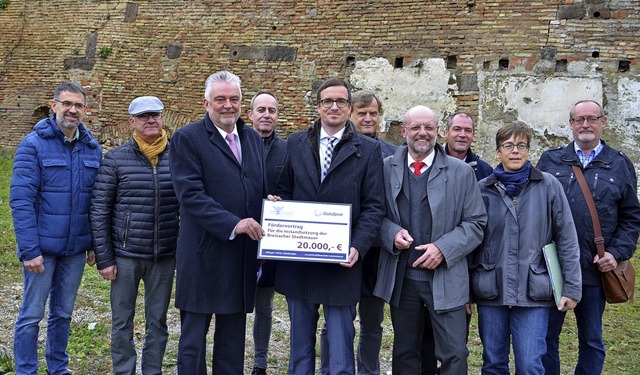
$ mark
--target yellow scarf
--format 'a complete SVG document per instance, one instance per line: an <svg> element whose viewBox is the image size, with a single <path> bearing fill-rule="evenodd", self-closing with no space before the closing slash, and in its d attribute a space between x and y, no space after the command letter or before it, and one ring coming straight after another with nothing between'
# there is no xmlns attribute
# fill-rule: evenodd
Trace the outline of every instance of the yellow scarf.
<svg viewBox="0 0 640 375"><path fill-rule="evenodd" d="M158 155L164 151L167 145L167 136L166 132L163 128L161 135L151 144L144 142L134 131L133 137L137 144L139 148L145 155L150 161L152 165L156 165L158 161Z"/></svg>

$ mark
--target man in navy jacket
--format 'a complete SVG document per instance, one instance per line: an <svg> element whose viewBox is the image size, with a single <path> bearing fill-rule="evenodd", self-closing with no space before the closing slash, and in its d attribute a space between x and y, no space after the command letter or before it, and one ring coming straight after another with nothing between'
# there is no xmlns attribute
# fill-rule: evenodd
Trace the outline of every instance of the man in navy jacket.
<svg viewBox="0 0 640 375"><path fill-rule="evenodd" d="M263 151L260 136L240 119L241 88L239 77L224 70L211 75L206 81L203 105L206 113L203 119L187 125L174 133L171 142L170 165L173 183L180 206L180 221L176 265L176 304L181 316L181 333L178 350L178 373L182 375L203 375L207 374L206 355L206 337L213 314L216 314L213 354L213 374L241 374L244 370L244 356L246 313L253 311L258 263L256 256L258 242L264 233L259 223L262 201L265 194Z"/></svg>
<svg viewBox="0 0 640 375"><path fill-rule="evenodd" d="M631 258L636 248L640 229L640 204L637 197L637 184L636 171L627 156L609 146L601 139L603 130L607 123L607 118L600 104L592 100L577 102L570 111L569 124L575 140L566 146L545 151L540 158L537 167L555 176L562 184L571 208L579 239L583 287L581 300L574 309L579 339L579 351L575 374L602 374L605 357L605 348L602 333L602 321L605 305L600 273L614 270L618 262ZM560 374L559 338L566 313L554 309L550 312L547 338L547 354L543 359L546 374ZM584 196L572 170L573 165L579 166L582 170L597 210L604 240L605 254L601 259L597 254L592 220Z"/></svg>
<svg viewBox="0 0 640 375"><path fill-rule="evenodd" d="M277 193L281 199L352 204L350 254L346 263L337 264L281 261L277 264L275 289L286 296L291 320L291 348L289 368L289 374L313 374L315 370L315 342L319 305L323 305L327 329L329 352L330 373L355 373L353 352L355 307L361 295L361 261L376 237L383 215L382 161L379 142L356 132L352 123L348 120L351 110L351 94L345 83L336 77L324 81L317 92L317 110L320 116L308 130L291 135L287 143L287 153L283 170L278 181ZM331 148L335 144L329 163L325 163L326 150Z"/></svg>

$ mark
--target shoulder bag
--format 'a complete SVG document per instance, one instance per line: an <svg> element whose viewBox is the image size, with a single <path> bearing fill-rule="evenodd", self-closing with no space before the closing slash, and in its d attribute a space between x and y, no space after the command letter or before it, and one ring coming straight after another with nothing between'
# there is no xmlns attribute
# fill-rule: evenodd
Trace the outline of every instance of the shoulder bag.
<svg viewBox="0 0 640 375"><path fill-rule="evenodd" d="M625 260L618 263L616 268L612 271L606 272L601 272L602 283L606 302L611 303L620 303L629 301L633 301L634 295L635 271L630 261ZM595 237L594 240L599 257L604 257L604 239L602 235L600 223L594 202L581 169L577 166L573 164L572 168L583 193L591 215Z"/></svg>

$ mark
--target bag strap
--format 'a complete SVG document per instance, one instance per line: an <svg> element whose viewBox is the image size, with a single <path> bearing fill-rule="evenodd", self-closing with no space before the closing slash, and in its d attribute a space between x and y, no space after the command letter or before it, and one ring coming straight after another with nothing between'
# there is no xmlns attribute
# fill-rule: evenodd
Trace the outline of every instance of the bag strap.
<svg viewBox="0 0 640 375"><path fill-rule="evenodd" d="M604 255L604 239L602 235L600 223L595 204L591 195L586 181L582 172L581 168L576 165L572 165L572 168L579 184L586 201L591 217L593 223L594 235L595 236L594 240L598 254L601 259Z"/></svg>

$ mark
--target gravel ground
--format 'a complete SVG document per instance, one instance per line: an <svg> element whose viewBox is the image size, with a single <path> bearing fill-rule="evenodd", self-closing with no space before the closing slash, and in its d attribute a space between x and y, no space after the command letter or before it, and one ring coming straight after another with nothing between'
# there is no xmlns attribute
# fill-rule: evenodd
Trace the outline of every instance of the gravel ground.
<svg viewBox="0 0 640 375"><path fill-rule="evenodd" d="M284 297L276 294L273 328L269 356L269 374L285 374L288 361L289 347L288 333L289 325ZM0 301L2 305L0 312L0 352L12 353L13 337L13 332L15 321L21 300L22 282L7 282L0 287ZM100 297L95 291L90 290L83 285L79 291L75 310L72 318L74 327L83 327L87 329L98 324L110 324L110 315L108 302L103 302L105 296ZM179 312L172 305L168 312L168 323L170 335L164 362L164 373L170 375L178 373L175 367L179 334ZM104 370L87 370L89 369L108 368L110 361L108 357L97 357L80 353L77 358L71 358L70 368L77 374L108 373ZM247 330L245 356L245 374L250 374L253 363L253 341L252 334L253 314L248 314L247 319ZM385 323L385 335L381 357L382 375L391 370L389 344L392 339L389 319ZM139 354L142 348L144 336L144 325L140 324L135 327L134 337ZM41 323L39 346L44 349L46 323L46 319ZM211 342L213 335L213 328L209 334L209 356L211 351ZM41 357L40 366L40 373L44 373L45 363ZM109 335L102 333L104 344L108 345ZM138 313L143 311L139 299ZM322 327L323 321L321 317L318 327ZM356 320L356 330L359 322ZM109 326L105 331L111 330ZM141 374L139 367L137 373ZM96 270L86 270L90 272Z"/></svg>

